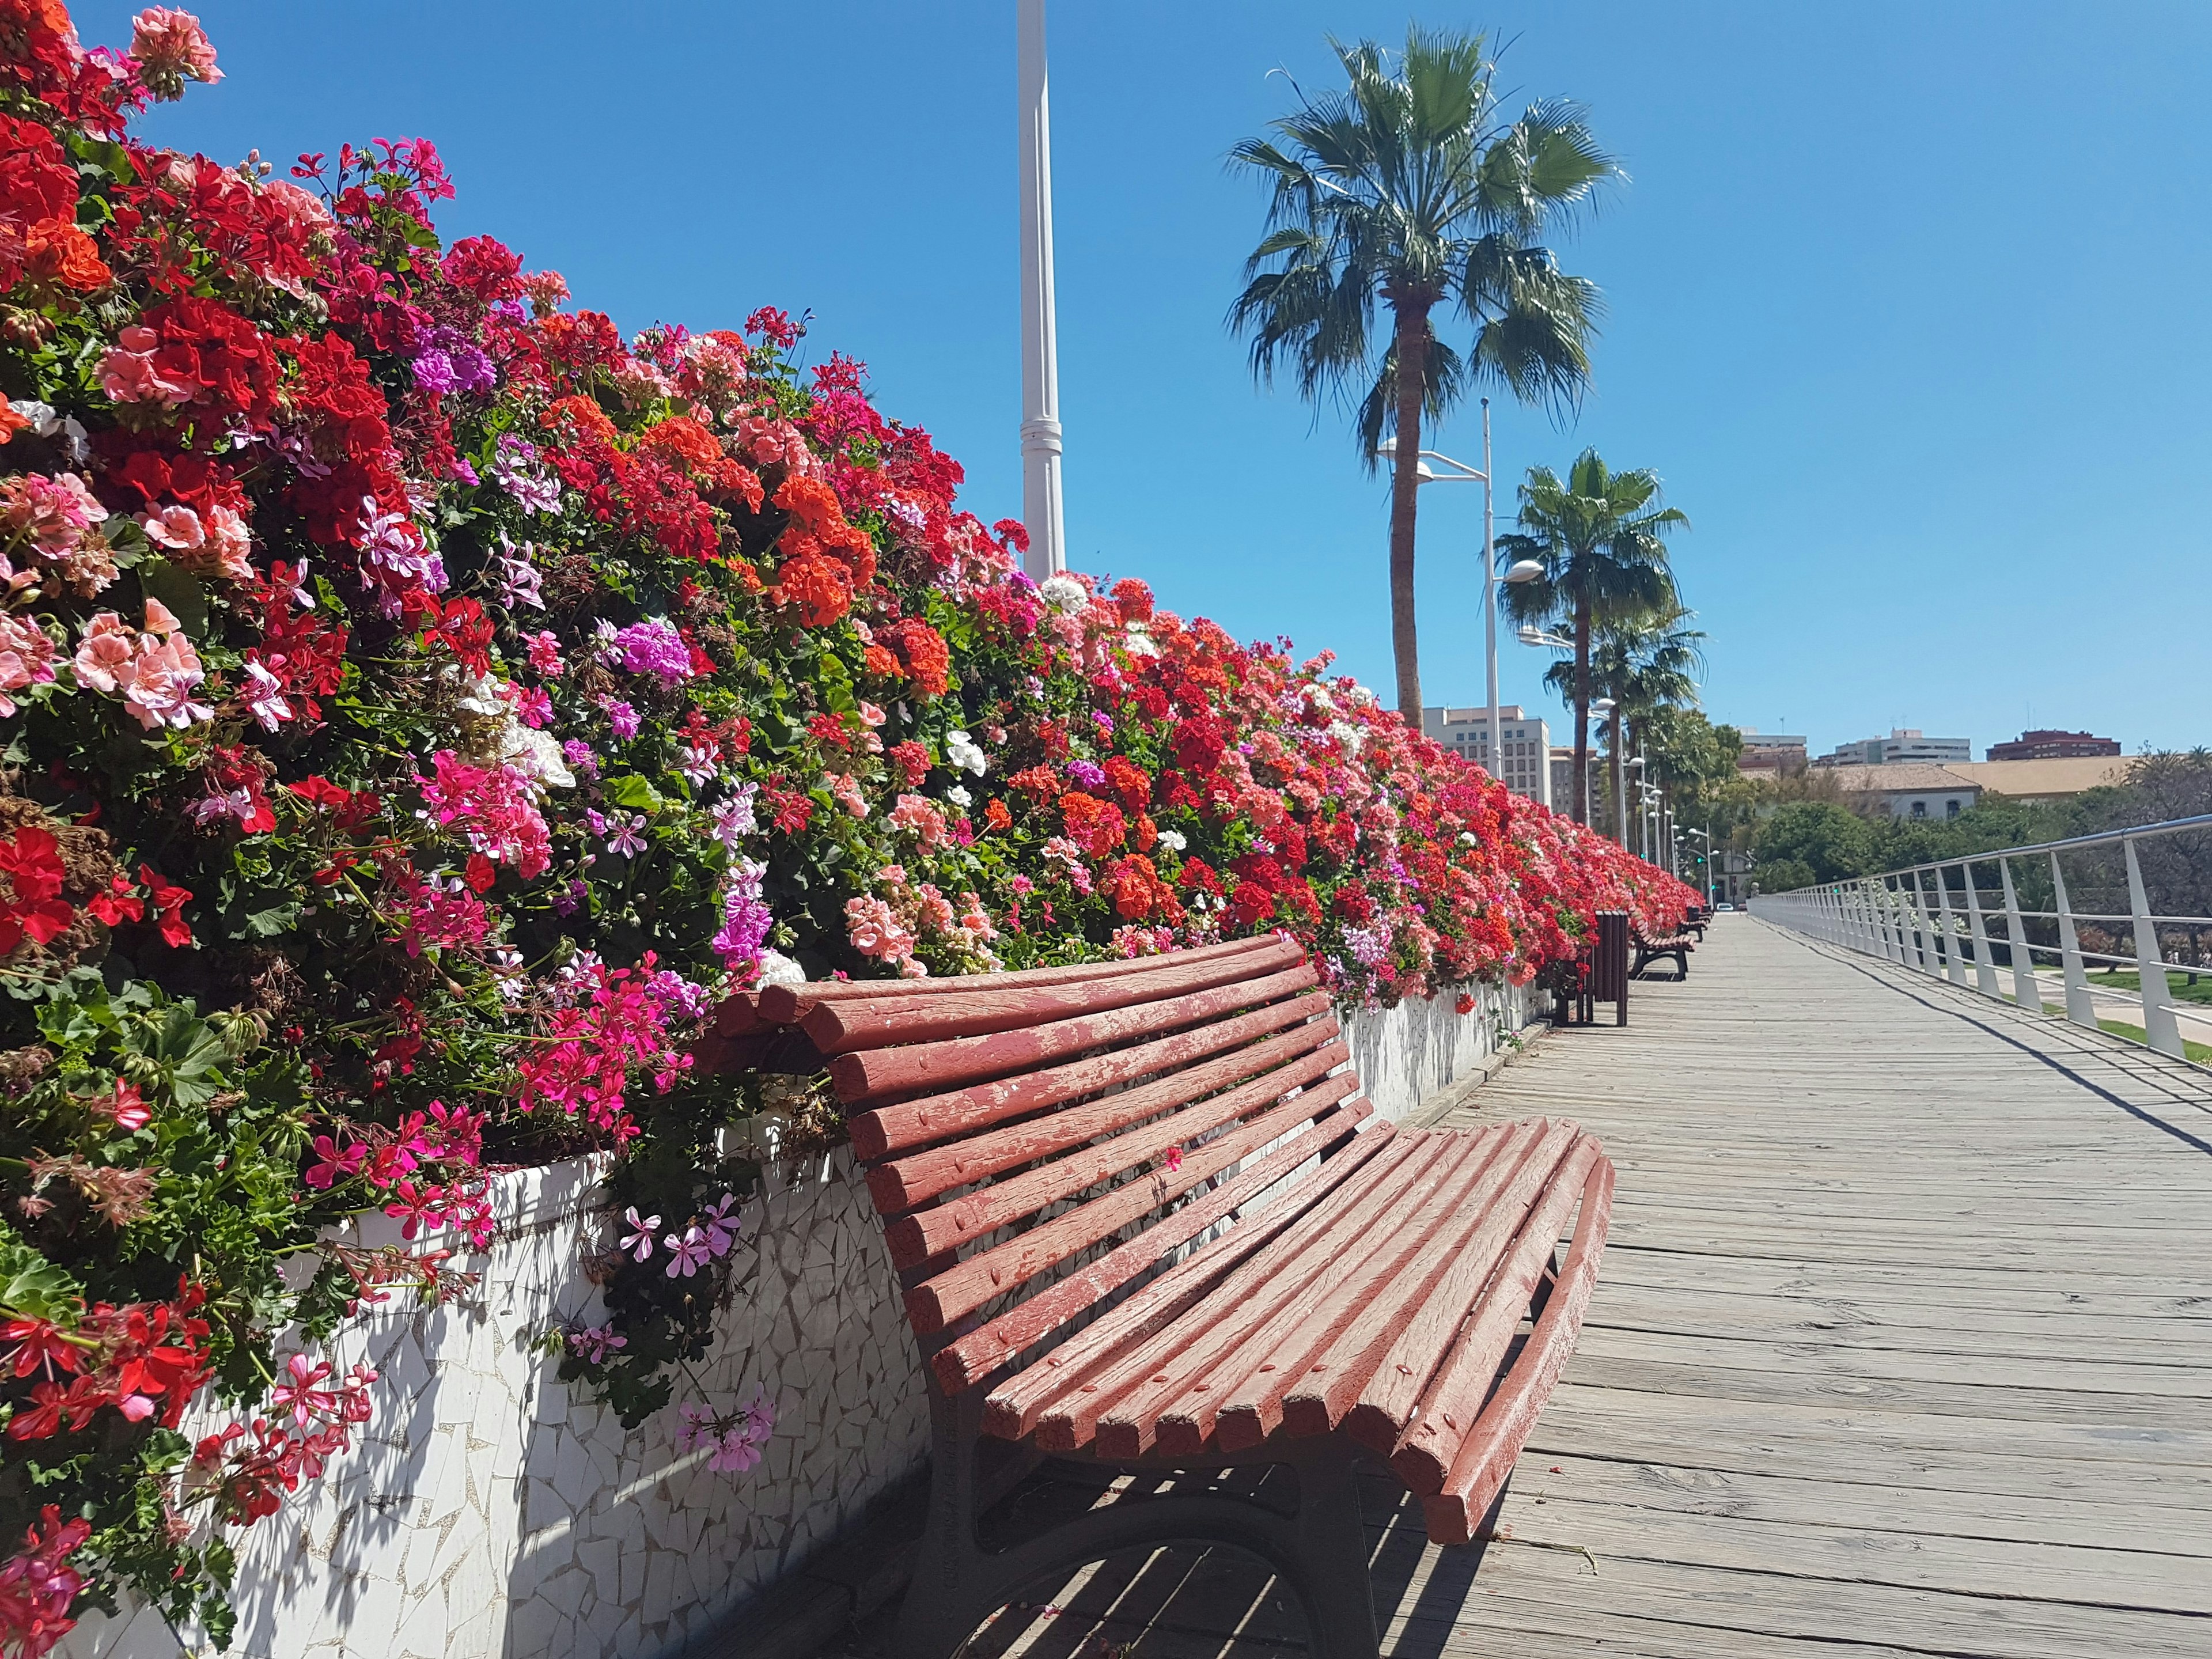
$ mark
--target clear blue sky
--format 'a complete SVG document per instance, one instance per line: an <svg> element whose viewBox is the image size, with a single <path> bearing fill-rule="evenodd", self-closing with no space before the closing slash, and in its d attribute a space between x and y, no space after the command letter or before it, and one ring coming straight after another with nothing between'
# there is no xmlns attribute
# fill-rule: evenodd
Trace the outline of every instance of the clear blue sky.
<svg viewBox="0 0 2212 1659"><path fill-rule="evenodd" d="M1512 38L1504 80L1521 94L1579 97L1633 178L1565 254L1609 295L1594 398L1571 428L1501 404L1496 428L1501 477L1595 445L1613 465L1655 466L1695 526L1676 550L1683 589L1712 635L1706 704L1715 718L1810 734L1817 750L1903 723L1987 744L2035 724L2089 727L2135 748L2212 740L2200 683L2212 597L2203 497L2212 428L2210 9L2192 0L2112 3L1521 3L1426 8L1425 23L1491 27ZM927 426L969 467L969 503L988 520L1020 511L1012 3L386 3L374 7L210 0L199 6L231 78L150 118L153 136L229 161L255 146L276 161L370 135L432 137L459 181L443 228L497 234L623 325L730 325L761 302L816 313L812 345L865 358L886 412ZM1324 34L1401 36L1405 9L1356 0L1056 0L1051 26L1061 374L1070 557L1085 568L1146 576L1176 610L1212 616L1242 637L1286 634L1388 688L1383 489L1361 474L1340 415L1257 392L1222 319L1261 219L1256 185L1224 173L1224 153L1287 106L1283 66L1311 88L1331 79ZM1431 702L1480 700L1479 489L1428 491L1421 539L1424 683ZM1505 696L1540 704L1539 655L1508 642ZM79 5L87 42L125 40L131 4ZM1480 453L1472 409L1443 434L1442 447Z"/></svg>

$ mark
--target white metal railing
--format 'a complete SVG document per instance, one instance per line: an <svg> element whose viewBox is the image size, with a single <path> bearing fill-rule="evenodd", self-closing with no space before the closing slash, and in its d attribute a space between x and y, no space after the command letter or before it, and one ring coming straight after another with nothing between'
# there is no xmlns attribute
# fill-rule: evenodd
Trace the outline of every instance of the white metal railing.
<svg viewBox="0 0 2212 1659"><path fill-rule="evenodd" d="M2154 915L2147 891L2137 846L2188 832L2212 832L2212 814L2036 845L1962 856L1854 880L1751 898L1752 914L1836 945L1967 986L2039 1015L2046 1009L2037 958L2054 959L2066 1019L2100 1030L2097 1006L2104 1001L2116 1018L2134 1010L2149 1047L2175 1057L2188 1058L2169 975L2212 977L2201 951L2212 916ZM2124 871L2127 908L2074 908L2061 856L2075 858L2079 884L2083 854L2106 861L2116 848ZM2136 987L2090 981L2092 964L2134 970ZM2085 896L2108 890L2118 899L2117 872L2094 872L2110 888L2082 887ZM2185 939L2193 961L2171 959L2166 941ZM2023 887L2040 900L2047 874L2049 909L2022 905ZM2084 949L2084 927L2112 950ZM2194 865L2212 853L2189 849ZM2212 1006L2202 1017L2212 1027Z"/></svg>

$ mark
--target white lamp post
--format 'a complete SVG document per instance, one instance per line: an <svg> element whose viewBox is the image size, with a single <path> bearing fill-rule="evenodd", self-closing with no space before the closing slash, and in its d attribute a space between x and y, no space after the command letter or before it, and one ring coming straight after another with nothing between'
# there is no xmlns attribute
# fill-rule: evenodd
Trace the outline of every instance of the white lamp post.
<svg viewBox="0 0 2212 1659"><path fill-rule="evenodd" d="M1621 761L1619 730L1616 726L1611 731L1611 749L1614 770L1613 788L1617 808L1620 806L1620 797L1622 793ZM1583 794L1583 822L1588 826L1593 815L1591 780L1586 765L1581 785ZM1589 703L1589 712L1603 718L1613 716L1617 706L1614 699L1599 696ZM1619 812L1622 823L1621 843L1626 850L1625 809Z"/></svg>
<svg viewBox="0 0 2212 1659"><path fill-rule="evenodd" d="M1463 481L1483 483L1485 526L1483 568L1488 710L1489 769L1494 776L1503 776L1503 746L1497 628L1497 596L1492 576L1495 568L1494 529L1494 501L1489 398L1481 398L1484 462L1480 470L1429 449L1417 452L1416 477L1419 483ZM1541 565L1524 559L1505 572L1504 580L1516 586L1541 577ZM1383 459L1395 459L1395 439L1383 439L1374 452ZM1438 473L1428 465L1432 460L1453 471Z"/></svg>
<svg viewBox="0 0 2212 1659"><path fill-rule="evenodd" d="M1061 481L1062 432L1057 412L1056 342L1044 0L1019 0L1018 15L1021 295L1023 338L1023 419L1020 430L1024 481L1024 522L1030 541L1024 568L1034 579L1043 580L1066 568Z"/></svg>

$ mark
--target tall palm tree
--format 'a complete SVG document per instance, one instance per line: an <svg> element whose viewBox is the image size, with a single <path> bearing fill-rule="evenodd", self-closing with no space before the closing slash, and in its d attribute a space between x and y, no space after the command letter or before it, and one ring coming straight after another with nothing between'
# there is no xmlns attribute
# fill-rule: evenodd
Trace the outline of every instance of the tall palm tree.
<svg viewBox="0 0 2212 1659"><path fill-rule="evenodd" d="M1518 623L1571 622L1574 652L1571 699L1575 710L1575 820L1589 822L1589 707L1592 699L1591 653L1593 630L1641 616L1680 608L1663 538L1689 521L1679 510L1662 507L1659 477L1650 469L1613 472L1592 447L1577 458L1565 483L1547 467L1532 467L1519 493L1521 532L1496 538L1500 569L1527 558L1544 568L1540 579L1504 587L1508 610Z"/></svg>
<svg viewBox="0 0 2212 1659"><path fill-rule="evenodd" d="M1607 720L1617 839L1628 846L1628 822L1624 787L1624 756L1642 750L1648 725L1662 708L1695 708L1698 702L1698 675L1703 672L1705 631L1687 626L1696 614L1677 605L1617 617L1597 628L1591 646L1589 674L1593 693L1611 699L1614 706ZM1572 695L1573 665L1561 659L1547 671L1546 684L1565 699Z"/></svg>
<svg viewBox="0 0 2212 1659"><path fill-rule="evenodd" d="M1498 380L1523 400L1571 407L1585 387L1600 297L1594 283L1564 273L1539 240L1547 228L1587 205L1598 185L1620 172L1595 143L1579 106L1557 100L1531 105L1516 120L1502 120L1494 93L1496 63L1481 35L1412 29L1395 59L1376 42L1330 43L1348 79L1346 90L1300 100L1297 110L1231 150L1231 165L1258 173L1271 186L1266 235L1245 264L1247 284L1228 313L1231 328L1250 337L1253 370L1264 385L1287 365L1304 397L1357 400L1356 437L1370 471L1386 430L1395 438L1389 559L1393 638L1400 713L1418 729L1421 706L1414 601L1416 492L1423 418L1437 421L1479 380ZM1437 338L1431 313L1449 302L1474 327L1470 356ZM1375 331L1378 300L1392 312L1387 336Z"/></svg>

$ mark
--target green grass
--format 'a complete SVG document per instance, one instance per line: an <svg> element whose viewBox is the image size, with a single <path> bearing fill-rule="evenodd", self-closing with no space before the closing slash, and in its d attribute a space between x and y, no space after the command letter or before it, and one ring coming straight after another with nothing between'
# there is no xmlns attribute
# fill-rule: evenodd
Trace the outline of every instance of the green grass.
<svg viewBox="0 0 2212 1659"><path fill-rule="evenodd" d="M2104 1031L2147 1046L2147 1035L2143 1027L2122 1021L2100 1018L2098 1024ZM2201 1065L2212 1066L2212 1045L2185 1038L2185 1047L2189 1060ZM2063 1017L2066 1012L2063 1004L2045 1002L2043 1006L2045 1013Z"/></svg>
<svg viewBox="0 0 2212 1659"><path fill-rule="evenodd" d="M2212 969L2200 975L2195 985L2187 984L2187 974L2167 969L2167 982L2170 994L2175 1000L2212 1006ZM2140 974L2134 970L2096 970L2087 973L2087 981L2093 988L2104 988L2140 994Z"/></svg>

